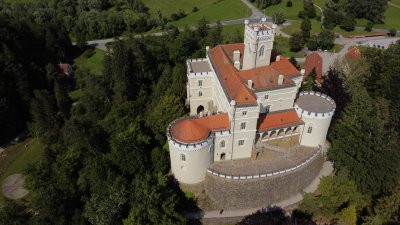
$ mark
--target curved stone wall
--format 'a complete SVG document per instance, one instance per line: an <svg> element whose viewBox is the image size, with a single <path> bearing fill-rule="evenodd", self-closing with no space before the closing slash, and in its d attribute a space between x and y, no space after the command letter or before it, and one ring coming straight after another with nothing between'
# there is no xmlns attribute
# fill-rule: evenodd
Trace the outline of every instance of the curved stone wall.
<svg viewBox="0 0 400 225"><path fill-rule="evenodd" d="M314 159L304 166L291 172L276 176L257 179L237 180L222 178L208 173L206 174L205 185L206 192L209 197L219 204L221 208L230 210L235 209L255 208L270 205L284 200L299 193L312 182L312 180L320 173L324 159L323 154L319 154Z"/></svg>

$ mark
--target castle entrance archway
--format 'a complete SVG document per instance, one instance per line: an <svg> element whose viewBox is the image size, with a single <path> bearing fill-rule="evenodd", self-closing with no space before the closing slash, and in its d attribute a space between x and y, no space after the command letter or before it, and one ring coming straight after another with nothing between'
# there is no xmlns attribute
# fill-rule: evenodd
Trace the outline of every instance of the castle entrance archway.
<svg viewBox="0 0 400 225"><path fill-rule="evenodd" d="M199 105L197 109L197 113L198 115L203 112L204 112L204 106L200 105Z"/></svg>
<svg viewBox="0 0 400 225"><path fill-rule="evenodd" d="M220 158L220 160L225 160L225 156L226 154L225 153L221 153Z"/></svg>

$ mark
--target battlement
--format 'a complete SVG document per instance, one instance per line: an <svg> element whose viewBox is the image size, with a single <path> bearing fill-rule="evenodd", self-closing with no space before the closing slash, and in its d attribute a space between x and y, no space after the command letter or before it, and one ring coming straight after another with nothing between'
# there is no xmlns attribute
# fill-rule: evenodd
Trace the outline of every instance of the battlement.
<svg viewBox="0 0 400 225"><path fill-rule="evenodd" d="M320 93L316 91L312 92L301 92L295 104L295 109L298 115L305 116L311 118L320 119L331 118L333 115L336 108L336 104L334 100L325 94Z"/></svg>
<svg viewBox="0 0 400 225"><path fill-rule="evenodd" d="M247 19L245 22L245 34L252 38L256 38L260 40L266 40L272 38L275 34L275 32L276 24L273 24L272 27L268 26L267 21L266 23L266 18L264 18L260 21L255 23L250 23Z"/></svg>
<svg viewBox="0 0 400 225"><path fill-rule="evenodd" d="M211 69L210 66L209 62L207 58L199 58L195 59L191 59L187 60L187 76L189 77L206 76L210 76L213 74Z"/></svg>

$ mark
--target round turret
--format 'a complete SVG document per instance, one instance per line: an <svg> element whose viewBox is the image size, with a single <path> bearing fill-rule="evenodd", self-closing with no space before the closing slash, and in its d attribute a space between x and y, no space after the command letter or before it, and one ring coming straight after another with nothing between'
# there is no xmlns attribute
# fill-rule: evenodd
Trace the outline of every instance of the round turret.
<svg viewBox="0 0 400 225"><path fill-rule="evenodd" d="M326 95L319 92L301 92L298 98L295 103L295 109L298 115L302 120L304 122L304 126L301 137L300 144L306 146L314 146L323 145L325 141L332 117L336 109L336 105L333 99Z"/></svg>

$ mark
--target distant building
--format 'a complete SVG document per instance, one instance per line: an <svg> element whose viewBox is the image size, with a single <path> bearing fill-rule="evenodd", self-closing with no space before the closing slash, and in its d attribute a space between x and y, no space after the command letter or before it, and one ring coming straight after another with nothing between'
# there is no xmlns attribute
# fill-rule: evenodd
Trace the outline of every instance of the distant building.
<svg viewBox="0 0 400 225"><path fill-rule="evenodd" d="M67 63L59 63L58 66L60 71L65 74L65 75L70 76L73 74L73 69L72 65L71 65Z"/></svg>
<svg viewBox="0 0 400 225"><path fill-rule="evenodd" d="M306 76L315 68L317 76L317 81L320 85L323 81L323 77L338 58L338 54L336 53L327 52L321 51L316 51L314 52L313 52L307 56L304 63L305 75Z"/></svg>

